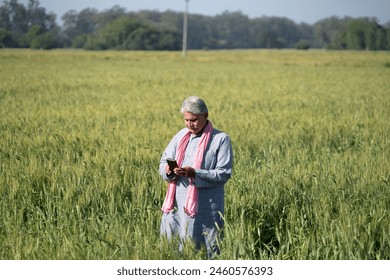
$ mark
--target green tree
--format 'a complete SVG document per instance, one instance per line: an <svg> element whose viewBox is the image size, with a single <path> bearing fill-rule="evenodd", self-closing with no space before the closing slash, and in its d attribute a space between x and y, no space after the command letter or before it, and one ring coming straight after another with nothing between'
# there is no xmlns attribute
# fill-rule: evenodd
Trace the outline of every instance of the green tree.
<svg viewBox="0 0 390 280"><path fill-rule="evenodd" d="M386 46L385 49L388 50L390 50L390 21L385 25L386 41L385 39L386 43L385 42Z"/></svg>
<svg viewBox="0 0 390 280"><path fill-rule="evenodd" d="M36 0L29 0L29 2L27 8L27 23L29 28L32 26L37 25L41 27L45 31L51 31L56 30L57 26L56 21L56 15L52 13L46 13L46 9L42 7L39 6L40 2Z"/></svg>
<svg viewBox="0 0 390 280"><path fill-rule="evenodd" d="M245 15L240 12L225 12L221 15L216 16L215 21L216 26L218 32L215 34L219 37L216 38L221 42L226 42L220 47L229 48L244 48L248 46L250 37L249 28L248 30L249 22L249 18ZM198 32L194 34L199 34ZM190 28L191 31L191 25Z"/></svg>
<svg viewBox="0 0 390 280"><path fill-rule="evenodd" d="M250 27L251 35L251 39L250 46L257 48L277 48L294 47L297 42L302 38L300 35L300 30L299 26L292 21L286 18L274 17L263 17L252 20Z"/></svg>
<svg viewBox="0 0 390 280"><path fill-rule="evenodd" d="M31 43L30 47L34 49L52 49L58 47L59 40L58 39L56 35L49 32L46 32L38 36L34 37Z"/></svg>
<svg viewBox="0 0 390 280"><path fill-rule="evenodd" d="M7 34L11 34L12 39L3 39L3 45L10 47L29 47L32 41L34 36L39 36L49 31L53 38L57 41L56 46L59 42L58 37L59 29L55 21L56 17L54 14L47 14L45 9L39 6L39 1L33 0L29 0L27 8L23 5L18 3L17 0L12 0L3 2L5 3L0 7L0 29L6 30Z"/></svg>
<svg viewBox="0 0 390 280"><path fill-rule="evenodd" d="M11 32L3 28L0 28L0 48L11 47L15 46L15 42L13 41L12 34Z"/></svg>
<svg viewBox="0 0 390 280"><path fill-rule="evenodd" d="M106 47L110 49L129 50L155 50L170 49L168 50L179 49L178 41L179 42L177 33L165 30L160 30L143 22L139 19L133 16L124 16L119 18L106 26L102 31L99 37Z"/></svg>
<svg viewBox="0 0 390 280"><path fill-rule="evenodd" d="M31 43L34 39L36 37L43 34L44 33L44 29L39 25L34 25L29 28L29 30L20 38L19 42L19 46L22 47L30 47Z"/></svg>
<svg viewBox="0 0 390 280"><path fill-rule="evenodd" d="M365 34L364 29L364 24L359 20L353 20L348 24L348 28L346 34L347 49L361 50L366 48Z"/></svg>
<svg viewBox="0 0 390 280"><path fill-rule="evenodd" d="M364 50L378 50L386 48L386 33L383 27L378 24L375 18L371 19L367 18L357 18L359 19L354 19L349 22L348 27L346 34L347 49Z"/></svg>
<svg viewBox="0 0 390 280"><path fill-rule="evenodd" d="M18 3L17 0L11 0L9 1L5 1L1 8L0 15L0 27L11 32L12 36L12 41L16 42L16 46L18 46L18 43L23 34L28 31L27 12L26 8L21 4Z"/></svg>
<svg viewBox="0 0 390 280"><path fill-rule="evenodd" d="M303 39L301 40L297 43L296 42L295 48L301 50L306 50L310 48L310 43L307 41Z"/></svg>
<svg viewBox="0 0 390 280"><path fill-rule="evenodd" d="M108 47L108 48L125 49L131 45L131 42L129 42L132 33L139 28L140 28L144 25L137 18L124 16L114 21L106 26L102 31L102 39ZM133 42L134 46L139 43Z"/></svg>
<svg viewBox="0 0 390 280"><path fill-rule="evenodd" d="M321 20L315 23L313 27L313 47L321 48L334 49L346 49L345 34L347 30L348 23L351 18L346 17L342 19L334 16Z"/></svg>
<svg viewBox="0 0 390 280"><path fill-rule="evenodd" d="M71 42L77 38L78 43L80 43L80 38L85 38L85 35L90 35L98 31L98 11L95 9L88 8L84 9L78 13L77 11L71 10L65 13L61 18L63 21L63 32L65 36L66 43L69 47L69 45L75 45Z"/></svg>

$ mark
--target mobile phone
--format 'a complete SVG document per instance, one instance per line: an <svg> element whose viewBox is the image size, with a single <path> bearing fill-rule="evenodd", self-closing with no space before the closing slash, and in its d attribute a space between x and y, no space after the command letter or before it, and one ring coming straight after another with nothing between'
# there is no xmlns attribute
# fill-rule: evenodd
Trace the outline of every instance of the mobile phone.
<svg viewBox="0 0 390 280"><path fill-rule="evenodd" d="M177 160L175 160L171 158L167 158L166 161L168 165L171 172L173 172L174 169L178 167L178 165L176 161Z"/></svg>

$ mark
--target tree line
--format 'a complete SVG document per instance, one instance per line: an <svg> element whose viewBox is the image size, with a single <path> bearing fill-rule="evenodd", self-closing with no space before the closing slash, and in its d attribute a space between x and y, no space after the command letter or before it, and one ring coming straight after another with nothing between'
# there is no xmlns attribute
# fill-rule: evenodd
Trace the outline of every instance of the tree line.
<svg viewBox="0 0 390 280"><path fill-rule="evenodd" d="M114 6L110 9L99 12L97 9L89 8L80 11L70 10L61 17L63 23L60 27L56 21L56 15L45 10L37 0L30 0L26 6L15 0L4 1L0 8L0 48L26 48L41 49L64 48L78 48L92 50L180 50L182 46L183 26L183 13L171 11L149 11L129 12L119 6ZM347 17L341 18L334 16L320 20L313 24L297 23L285 17L268 17L264 16L252 19L240 12L225 12L215 16L208 16L196 14L189 14L188 35L188 49L195 49L293 48L302 49L315 48L345 50L390 50L390 21L384 25L379 24L377 19L365 17L357 18Z"/></svg>

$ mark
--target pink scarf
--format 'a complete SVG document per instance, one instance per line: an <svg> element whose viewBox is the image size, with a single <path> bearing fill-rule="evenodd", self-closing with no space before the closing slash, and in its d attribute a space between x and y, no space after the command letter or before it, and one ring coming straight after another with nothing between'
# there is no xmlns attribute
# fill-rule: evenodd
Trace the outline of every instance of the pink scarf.
<svg viewBox="0 0 390 280"><path fill-rule="evenodd" d="M213 127L209 120L203 132L197 147L193 164L192 168L197 169L201 168L202 163L205 151L212 135ZM185 206L184 210L189 216L194 217L198 210L198 190L194 184L195 178L190 178L189 181L190 183L188 188ZM162 209L163 212L166 213L170 212L174 207L174 202L176 187L176 180L169 181L166 197L163 204ZM188 131L179 142L176 152L176 160L179 166L181 166L190 137L191 133L192 132Z"/></svg>

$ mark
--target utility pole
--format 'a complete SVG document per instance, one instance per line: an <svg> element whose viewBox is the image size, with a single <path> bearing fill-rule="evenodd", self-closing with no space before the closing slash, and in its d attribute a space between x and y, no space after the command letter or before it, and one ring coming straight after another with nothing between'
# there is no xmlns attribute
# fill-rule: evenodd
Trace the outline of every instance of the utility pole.
<svg viewBox="0 0 390 280"><path fill-rule="evenodd" d="M182 55L185 59L187 56L187 40L188 22L188 14L189 0L185 0L185 8L183 24L183 46Z"/></svg>

